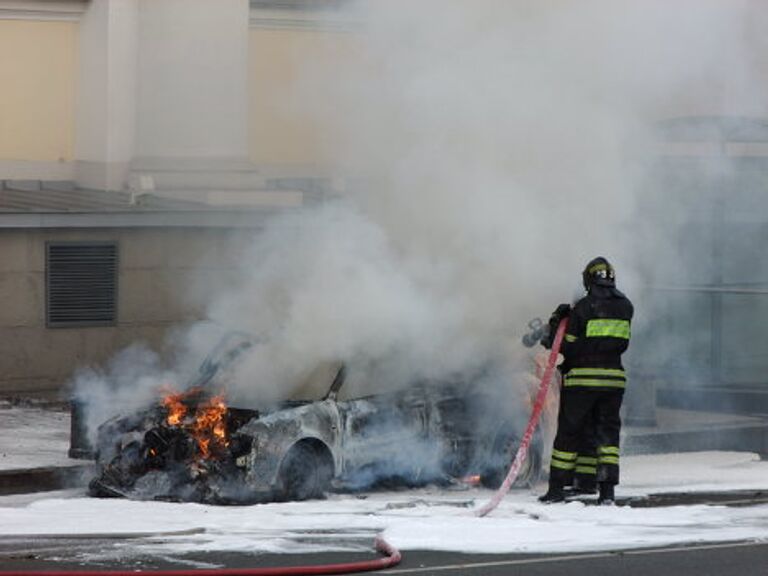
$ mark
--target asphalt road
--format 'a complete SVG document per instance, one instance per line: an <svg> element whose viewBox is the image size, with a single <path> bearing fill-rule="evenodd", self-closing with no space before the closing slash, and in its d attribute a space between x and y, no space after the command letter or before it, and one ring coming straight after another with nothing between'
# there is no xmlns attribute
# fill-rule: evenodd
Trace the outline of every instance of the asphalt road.
<svg viewBox="0 0 768 576"><path fill-rule="evenodd" d="M669 548L559 555L488 555L445 553L429 551L406 551L400 565L379 573L447 576L456 575L479 576L567 576L586 574L593 576L765 576L768 572L768 542L740 542ZM333 553L286 555L228 553L192 554L170 557L132 555L130 542L124 539L106 540L84 540L59 538L31 542L18 539L3 539L0 543L0 575L5 571L21 572L35 570L68 570L79 571L118 569L143 570L186 569L222 567L239 568L317 564L355 561L374 558L372 553Z"/></svg>

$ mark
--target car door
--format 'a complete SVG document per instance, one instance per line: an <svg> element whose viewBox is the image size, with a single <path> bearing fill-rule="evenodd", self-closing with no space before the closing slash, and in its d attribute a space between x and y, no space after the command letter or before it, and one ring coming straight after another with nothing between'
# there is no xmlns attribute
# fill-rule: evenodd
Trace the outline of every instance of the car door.
<svg viewBox="0 0 768 576"><path fill-rule="evenodd" d="M424 400L413 394L385 394L339 403L343 430L342 437L345 476L352 484L369 485L379 479L391 477L402 477L407 481L415 478L424 462L420 453L428 436L428 416Z"/></svg>

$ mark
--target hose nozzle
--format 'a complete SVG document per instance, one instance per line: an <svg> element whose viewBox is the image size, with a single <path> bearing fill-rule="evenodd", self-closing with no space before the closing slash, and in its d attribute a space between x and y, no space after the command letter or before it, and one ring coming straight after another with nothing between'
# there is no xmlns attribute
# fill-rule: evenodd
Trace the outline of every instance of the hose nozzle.
<svg viewBox="0 0 768 576"><path fill-rule="evenodd" d="M532 319L528 324L529 332L523 335L522 342L525 347L530 348L539 343L544 337L548 335L550 329L549 325L544 323L539 317Z"/></svg>

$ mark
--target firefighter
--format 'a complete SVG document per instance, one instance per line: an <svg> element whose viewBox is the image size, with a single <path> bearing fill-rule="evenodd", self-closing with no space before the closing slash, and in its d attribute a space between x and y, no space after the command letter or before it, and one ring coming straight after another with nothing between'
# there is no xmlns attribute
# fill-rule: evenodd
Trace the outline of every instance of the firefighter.
<svg viewBox="0 0 768 576"><path fill-rule="evenodd" d="M575 476L583 482L589 483L594 472L599 491L598 503L613 504L615 486L619 481L619 438L621 422L619 414L626 382L626 376L620 357L628 348L633 307L628 298L616 288L614 267L604 258L598 257L588 263L582 274L586 295L571 306L562 303L553 314L550 322L555 328L563 317L570 318L561 349L565 359L560 369L563 375L557 433L553 445L548 492L538 499L546 503L563 501L566 495L565 486L572 484ZM591 441L596 445L596 453L592 453Z"/></svg>

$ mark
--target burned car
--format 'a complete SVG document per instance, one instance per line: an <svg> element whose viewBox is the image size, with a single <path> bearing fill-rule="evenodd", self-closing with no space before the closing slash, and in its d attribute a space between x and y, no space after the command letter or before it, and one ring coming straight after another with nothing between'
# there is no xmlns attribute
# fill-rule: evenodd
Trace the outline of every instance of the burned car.
<svg viewBox="0 0 768 576"><path fill-rule="evenodd" d="M315 401L290 401L265 411L229 407L208 386L217 365L208 359L201 369L199 382L183 393L167 394L158 404L138 413L111 419L100 426L96 449L97 475L90 484L90 494L97 496L229 504L316 498L329 491L468 482L494 487L500 484L516 450L526 422L525 408L510 415L484 387L482 378L416 383L399 391L346 400L338 399L346 378L345 366L339 366L325 396ZM541 472L542 440L536 436L516 485L529 485L537 481ZM248 347L242 342L233 349L238 353Z"/></svg>

